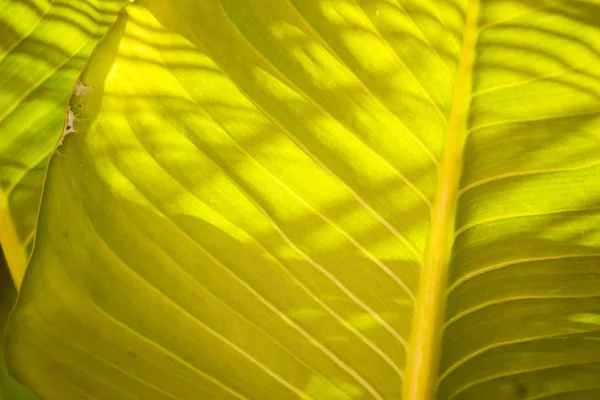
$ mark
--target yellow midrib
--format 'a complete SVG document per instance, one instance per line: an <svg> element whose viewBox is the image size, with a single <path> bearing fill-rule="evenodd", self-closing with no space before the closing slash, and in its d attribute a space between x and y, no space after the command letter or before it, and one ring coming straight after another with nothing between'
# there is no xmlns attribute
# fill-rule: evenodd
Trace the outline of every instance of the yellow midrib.
<svg viewBox="0 0 600 400"><path fill-rule="evenodd" d="M459 184L470 102L472 91L472 74L477 36L477 28L480 0L469 0L455 84L453 101L446 136L443 156L438 172L438 183L431 215L431 225L425 253L415 311L412 334L409 350L405 378L403 384L403 400L431 400L435 398L441 339L441 330L446 299L445 294L449 265L453 242L453 234L458 198Z"/></svg>

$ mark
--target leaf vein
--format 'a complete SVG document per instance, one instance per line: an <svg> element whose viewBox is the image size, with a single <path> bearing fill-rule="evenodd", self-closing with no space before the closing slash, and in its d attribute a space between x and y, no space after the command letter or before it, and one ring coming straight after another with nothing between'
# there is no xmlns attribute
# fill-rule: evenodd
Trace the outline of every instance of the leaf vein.
<svg viewBox="0 0 600 400"><path fill-rule="evenodd" d="M469 280L490 272L514 265L540 261L545 261L567 259L577 258L600 257L600 253L595 254L572 254L543 257L535 257L519 259L500 263L481 268L463 276L450 285L445 295L448 296L459 286Z"/></svg>

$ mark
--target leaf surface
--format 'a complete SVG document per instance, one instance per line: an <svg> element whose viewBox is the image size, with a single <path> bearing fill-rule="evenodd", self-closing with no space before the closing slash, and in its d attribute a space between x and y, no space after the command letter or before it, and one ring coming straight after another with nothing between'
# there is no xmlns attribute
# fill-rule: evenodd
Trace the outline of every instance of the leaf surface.
<svg viewBox="0 0 600 400"><path fill-rule="evenodd" d="M150 0L127 7L95 52L81 80L91 90L70 100L76 128L50 162L39 221L39 238L7 336L9 364L17 375L46 399L408 399L588 399L597 394L600 363L599 304L600 86L599 80L600 4L596 1L440 1L344 0L232 1Z"/></svg>

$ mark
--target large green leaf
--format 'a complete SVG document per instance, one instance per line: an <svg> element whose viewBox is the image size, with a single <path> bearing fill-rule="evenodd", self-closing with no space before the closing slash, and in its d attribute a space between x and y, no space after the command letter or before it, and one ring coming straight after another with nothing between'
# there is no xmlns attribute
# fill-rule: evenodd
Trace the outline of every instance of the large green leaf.
<svg viewBox="0 0 600 400"><path fill-rule="evenodd" d="M63 130L66 105L77 79L91 51L127 0L0 0L0 227L0 237L15 284L20 286L33 242L44 174L50 156Z"/></svg>
<svg viewBox="0 0 600 400"><path fill-rule="evenodd" d="M600 153L600 1L262 0L150 0L128 7L95 52L81 80L89 89L70 99L75 126L50 162L41 210L35 251L7 333L7 357L14 374L45 399L392 399L439 400L592 399L599 397L600 357Z"/></svg>

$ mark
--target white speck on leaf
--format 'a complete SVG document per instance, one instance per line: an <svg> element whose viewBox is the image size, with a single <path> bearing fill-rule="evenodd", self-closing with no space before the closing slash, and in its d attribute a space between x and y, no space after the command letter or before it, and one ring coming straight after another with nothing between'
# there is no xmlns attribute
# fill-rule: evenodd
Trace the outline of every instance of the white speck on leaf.
<svg viewBox="0 0 600 400"><path fill-rule="evenodd" d="M90 87L88 87L82 84L81 81L77 81L73 90L73 94L76 96L79 96L84 95L90 91Z"/></svg>
<svg viewBox="0 0 600 400"><path fill-rule="evenodd" d="M61 146L63 143L65 137L69 134L73 132L76 132L74 125L76 118L75 114L74 113L71 109L69 106L67 116L67 120L63 131L57 145L57 148Z"/></svg>
<svg viewBox="0 0 600 400"><path fill-rule="evenodd" d="M74 125L76 117L70 107L69 106L68 110L66 126L65 125L64 134L65 136L71 132L75 132Z"/></svg>

